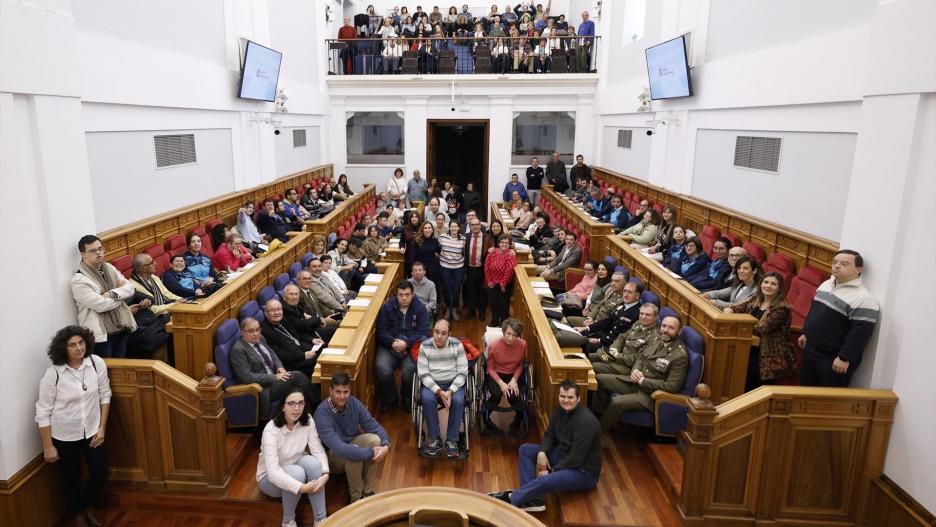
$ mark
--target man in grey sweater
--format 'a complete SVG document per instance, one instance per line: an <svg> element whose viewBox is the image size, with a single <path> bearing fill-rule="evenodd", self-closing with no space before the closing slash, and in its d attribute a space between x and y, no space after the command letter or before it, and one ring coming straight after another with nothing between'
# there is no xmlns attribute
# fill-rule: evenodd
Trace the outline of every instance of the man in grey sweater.
<svg viewBox="0 0 936 527"><path fill-rule="evenodd" d="M414 295L425 304L426 308L430 314L430 316L434 316L437 308L437 295L436 286L433 281L427 278L425 266L422 262L414 262L411 271L412 276L408 281L413 284L414 291Z"/></svg>
<svg viewBox="0 0 936 527"><path fill-rule="evenodd" d="M449 410L445 445L446 455L451 458L459 457L460 452L457 440L465 404L465 389L468 373L468 363L465 349L459 340L449 336L449 322L441 318L435 325L432 338L424 341L420 346L417 364L417 373L421 383L421 399L424 415L426 416L429 441L423 452L426 456L434 456L443 448L439 427L438 405L440 404Z"/></svg>

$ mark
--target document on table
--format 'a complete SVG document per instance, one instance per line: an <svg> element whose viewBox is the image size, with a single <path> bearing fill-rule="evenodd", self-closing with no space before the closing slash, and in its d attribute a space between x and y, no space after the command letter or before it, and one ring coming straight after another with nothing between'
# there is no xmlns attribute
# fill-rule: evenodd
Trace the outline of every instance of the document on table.
<svg viewBox="0 0 936 527"><path fill-rule="evenodd" d="M325 348L321 351L321 355L344 355L346 350L345 349L335 348Z"/></svg>
<svg viewBox="0 0 936 527"><path fill-rule="evenodd" d="M382 274L371 273L371 274L366 275L364 281L369 284L377 284L381 282L383 278Z"/></svg>
<svg viewBox="0 0 936 527"><path fill-rule="evenodd" d="M581 335L581 333L572 327L562 323L554 321L552 321L552 323L556 329L558 329L562 331L569 331Z"/></svg>
<svg viewBox="0 0 936 527"><path fill-rule="evenodd" d="M374 293L377 291L378 287L377 285L364 285L360 287L359 292L362 293Z"/></svg>
<svg viewBox="0 0 936 527"><path fill-rule="evenodd" d="M346 304L350 307L365 307L369 305L371 301L368 299L356 298L351 300Z"/></svg>

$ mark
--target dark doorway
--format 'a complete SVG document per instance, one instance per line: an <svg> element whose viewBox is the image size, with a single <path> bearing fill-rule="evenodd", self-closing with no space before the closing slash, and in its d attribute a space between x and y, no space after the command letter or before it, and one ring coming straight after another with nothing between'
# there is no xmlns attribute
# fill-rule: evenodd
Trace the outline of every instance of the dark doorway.
<svg viewBox="0 0 936 527"><path fill-rule="evenodd" d="M487 218L488 203L486 199L487 189L489 125L489 120L429 120L427 124L427 177L430 181L434 178L438 179L440 187L447 181L458 186L461 191L465 191L467 183L471 182L483 198L482 210L478 211L483 220Z"/></svg>

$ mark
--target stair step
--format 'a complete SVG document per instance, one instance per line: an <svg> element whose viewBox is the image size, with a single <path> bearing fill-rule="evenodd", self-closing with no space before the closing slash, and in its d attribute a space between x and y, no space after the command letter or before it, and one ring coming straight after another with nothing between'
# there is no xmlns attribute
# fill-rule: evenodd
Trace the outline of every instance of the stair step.
<svg viewBox="0 0 936 527"><path fill-rule="evenodd" d="M670 489L675 498L681 494L684 462L683 454L677 445L673 444L650 444L648 447L648 454L658 474L662 480L669 484Z"/></svg>

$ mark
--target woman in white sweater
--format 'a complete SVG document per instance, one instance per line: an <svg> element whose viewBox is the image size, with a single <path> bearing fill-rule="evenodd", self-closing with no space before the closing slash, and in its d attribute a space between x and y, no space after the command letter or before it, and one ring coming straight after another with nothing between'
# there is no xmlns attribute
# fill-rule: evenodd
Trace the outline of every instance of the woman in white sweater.
<svg viewBox="0 0 936 527"><path fill-rule="evenodd" d="M318 525L326 518L325 485L329 478L329 467L326 453L320 440L301 388L293 388L286 397L282 406L274 419L266 424L262 435L261 450L258 461L257 479L260 490L270 497L281 497L283 506L283 527L296 527L295 516L297 505L302 494L308 494L314 516L314 525ZM304 453L307 446L310 454Z"/></svg>
<svg viewBox="0 0 936 527"><path fill-rule="evenodd" d="M620 233L619 237L630 243L631 247L642 249L648 247L649 244L655 240L660 220L659 214L654 210L650 209L644 213L641 221Z"/></svg>

